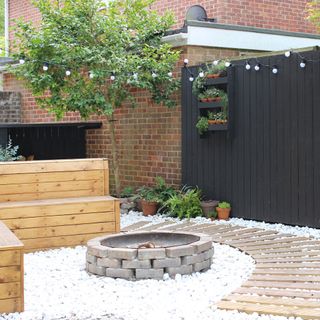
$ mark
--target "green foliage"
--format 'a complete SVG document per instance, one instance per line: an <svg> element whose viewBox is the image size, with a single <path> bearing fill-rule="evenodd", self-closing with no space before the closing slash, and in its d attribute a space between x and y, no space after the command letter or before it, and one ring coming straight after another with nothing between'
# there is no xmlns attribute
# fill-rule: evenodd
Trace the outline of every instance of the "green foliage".
<svg viewBox="0 0 320 320"><path fill-rule="evenodd" d="M320 0L314 0L307 3L307 7L308 17L307 17L312 23L316 25L319 30L320 28Z"/></svg>
<svg viewBox="0 0 320 320"><path fill-rule="evenodd" d="M208 218L216 219L218 214L217 213L215 210L213 211L208 212L207 217Z"/></svg>
<svg viewBox="0 0 320 320"><path fill-rule="evenodd" d="M198 120L197 125L196 123L196 128L197 128L200 135L201 135L207 131L208 131L209 126L208 119L207 117L200 117Z"/></svg>
<svg viewBox="0 0 320 320"><path fill-rule="evenodd" d="M18 155L17 155L19 147L20 146L14 146L13 147L11 138L9 136L9 139L8 144L4 147L0 145L0 161L13 161L18 160L22 157Z"/></svg>
<svg viewBox="0 0 320 320"><path fill-rule="evenodd" d="M221 208L231 208L231 207L230 203L223 201L225 202L219 202L218 207Z"/></svg>
<svg viewBox="0 0 320 320"><path fill-rule="evenodd" d="M2 36L4 36L5 28L5 9L4 2L6 1L0 1L0 37L1 37L5 38ZM1 41L2 48L4 48L4 46Z"/></svg>
<svg viewBox="0 0 320 320"><path fill-rule="evenodd" d="M120 192L120 197L123 198L127 198L133 195L134 191L134 188L132 186L128 186L124 188L123 189L121 193Z"/></svg>
<svg viewBox="0 0 320 320"><path fill-rule="evenodd" d="M160 210L162 212L160 213L165 213L167 210L166 202L171 196L176 194L176 190L171 186L168 186L163 178L159 176L158 175L155 179L155 185L150 187L144 186L138 189L138 193L140 197L148 201L157 201L162 206Z"/></svg>
<svg viewBox="0 0 320 320"><path fill-rule="evenodd" d="M186 218L190 219L202 215L201 200L201 193L199 189L193 189L184 187L181 191L172 196L167 200L166 204L171 215L175 217L181 218Z"/></svg>
<svg viewBox="0 0 320 320"><path fill-rule="evenodd" d="M179 57L180 53L161 41L164 34L174 23L173 15L167 12L163 16L159 16L155 11L148 9L155 0L111 0L105 10L98 10L106 6L102 0L63 0L59 1L43 0L35 0L34 4L39 10L42 16L42 21L40 27L36 27L21 20L17 21L15 52L15 59L23 57L26 63L10 69L15 75L24 80L37 98L37 103L43 108L47 109L55 114L57 118L61 118L67 111L79 111L81 117L86 118L93 114L102 114L111 116L116 108L121 106L127 100L135 107L136 101L132 89L144 89L150 92L154 101L171 107L175 104L171 94L179 88L179 81L171 78L168 73L172 71ZM43 71L42 67L45 62L49 63L47 71ZM115 81L110 80L111 75L115 75ZM70 75L66 76L67 69L71 71ZM88 75L89 71L93 75L91 80Z"/></svg>
<svg viewBox="0 0 320 320"><path fill-rule="evenodd" d="M225 65L226 61L222 60L220 60L216 65L213 63L209 65L207 65L207 74L220 74L224 71L226 71L227 67Z"/></svg>

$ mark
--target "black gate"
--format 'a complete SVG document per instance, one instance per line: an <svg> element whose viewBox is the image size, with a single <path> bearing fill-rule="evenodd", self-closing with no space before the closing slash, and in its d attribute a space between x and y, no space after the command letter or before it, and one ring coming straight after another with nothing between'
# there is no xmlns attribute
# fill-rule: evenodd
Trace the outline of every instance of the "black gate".
<svg viewBox="0 0 320 320"><path fill-rule="evenodd" d="M183 85L182 92L182 170L183 184L199 186L207 197L231 202L233 209L233 216L266 221L320 227L320 55L319 51L310 51L292 55L288 58L283 55L259 58L259 61L250 60L251 64L260 63L261 68L258 72L253 69L246 70L244 60L235 61L228 74L228 87L230 118L229 130L209 132L205 138L200 137L195 126L199 113L197 99L192 93L192 84L189 80L189 72L184 68L182 78ZM190 72L197 76L198 67L191 67ZM272 68L275 64L278 68L278 74L272 73ZM304 69L300 65L302 58L306 59Z"/></svg>

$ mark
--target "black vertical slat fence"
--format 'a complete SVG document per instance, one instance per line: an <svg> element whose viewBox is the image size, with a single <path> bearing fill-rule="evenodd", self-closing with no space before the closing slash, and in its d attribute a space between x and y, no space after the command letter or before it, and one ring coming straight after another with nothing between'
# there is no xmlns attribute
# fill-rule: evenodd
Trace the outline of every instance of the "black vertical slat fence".
<svg viewBox="0 0 320 320"><path fill-rule="evenodd" d="M299 65L301 59L297 54L287 58L283 55L258 58L262 65L278 65L279 71L275 76L267 66L256 72L253 68L249 71L245 70L243 61L235 61L234 64L243 66L231 67L228 76L228 88L230 115L230 130L209 132L205 138L200 138L195 127L199 114L196 97L192 95L192 86L186 69L182 71L182 176L183 184L200 187L207 197L231 202L233 209L233 216L266 221L320 227L320 62L309 62L303 70ZM315 61L320 59L320 51L310 51L302 53L306 58ZM190 72L197 75L198 67L191 67Z"/></svg>

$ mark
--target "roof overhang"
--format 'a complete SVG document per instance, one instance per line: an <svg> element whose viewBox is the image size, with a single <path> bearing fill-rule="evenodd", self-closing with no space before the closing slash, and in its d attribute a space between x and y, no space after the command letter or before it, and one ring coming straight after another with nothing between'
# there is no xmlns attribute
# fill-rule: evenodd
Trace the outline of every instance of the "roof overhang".
<svg viewBox="0 0 320 320"><path fill-rule="evenodd" d="M186 31L176 34L165 36L162 41L170 43L175 47L184 46L196 46L222 48L262 51L277 51L307 47L320 46L320 36L315 34L288 32L279 30L258 28L232 25L195 21L186 21L187 26Z"/></svg>

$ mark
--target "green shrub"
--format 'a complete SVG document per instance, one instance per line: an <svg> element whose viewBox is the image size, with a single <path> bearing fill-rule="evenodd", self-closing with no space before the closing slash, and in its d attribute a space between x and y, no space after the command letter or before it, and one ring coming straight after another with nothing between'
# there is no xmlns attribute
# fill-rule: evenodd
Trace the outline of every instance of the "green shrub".
<svg viewBox="0 0 320 320"><path fill-rule="evenodd" d="M132 186L128 186L124 188L120 194L120 197L123 198L127 198L133 195L134 193L134 188Z"/></svg>
<svg viewBox="0 0 320 320"><path fill-rule="evenodd" d="M180 218L180 219L184 218L188 218L188 219L203 215L202 214L202 211L200 197L201 199L201 193L198 188L194 189L184 187L180 192L179 192L169 198L166 202L166 206L167 206L171 216Z"/></svg>
<svg viewBox="0 0 320 320"><path fill-rule="evenodd" d="M13 161L18 160L22 157L18 155L17 154L19 147L20 146L12 146L12 141L10 137L9 138L8 144L5 147L1 146L0 147L0 161Z"/></svg>

